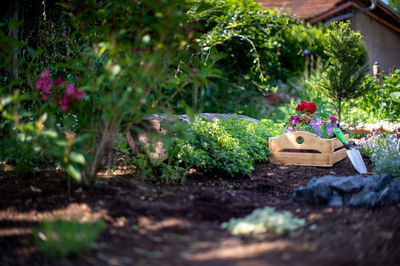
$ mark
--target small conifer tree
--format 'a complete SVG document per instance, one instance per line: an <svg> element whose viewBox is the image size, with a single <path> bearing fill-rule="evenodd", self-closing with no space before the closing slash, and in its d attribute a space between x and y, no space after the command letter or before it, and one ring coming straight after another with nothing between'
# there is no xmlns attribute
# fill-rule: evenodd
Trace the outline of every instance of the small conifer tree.
<svg viewBox="0 0 400 266"><path fill-rule="evenodd" d="M332 22L327 32L324 44L324 52L328 57L328 65L320 83L320 89L335 102L339 120L339 122L341 118L342 102L350 99L357 98L370 89L368 86L360 86L367 72L369 67L366 63L367 59L367 50L360 33L352 31L349 22Z"/></svg>

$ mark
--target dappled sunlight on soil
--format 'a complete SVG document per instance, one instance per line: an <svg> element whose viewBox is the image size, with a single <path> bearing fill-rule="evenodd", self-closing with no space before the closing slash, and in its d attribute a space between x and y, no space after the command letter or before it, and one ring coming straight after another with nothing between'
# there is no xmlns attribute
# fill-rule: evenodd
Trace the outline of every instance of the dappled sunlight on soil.
<svg viewBox="0 0 400 266"><path fill-rule="evenodd" d="M257 243L245 244L241 244L240 241L236 241L233 239L229 239L231 240L222 241L218 247L214 249L203 252L200 252L192 254L185 254L184 258L189 261L199 261L229 259L239 259L250 258L258 256L266 252L273 251L279 251L284 250L293 246L293 243L286 241L265 242Z"/></svg>
<svg viewBox="0 0 400 266"><path fill-rule="evenodd" d="M400 259L399 249L400 237L400 205L386 206L371 210L342 207L314 206L293 201L292 195L296 188L305 184L314 176L333 175L343 176L356 174L347 158L331 168L288 166L258 164L250 179L236 179L222 178L216 173L203 174L195 172L189 176L185 185L158 185L131 179L128 174L121 177L102 176L92 187L81 189L74 183L70 199L67 194L67 184L58 171L55 178L47 171L41 178L17 179L9 173L2 174L0 192L4 197L0 198L0 259L3 265L60 265L67 266L92 265L251 265L396 265ZM33 240L31 229L37 228L42 220L59 218L76 219L82 222L94 222L102 218L106 223L106 228L97 241L98 245L91 252L60 261L46 261ZM244 217L254 210L267 206L273 207L280 211L289 210L297 217L306 219L306 227L291 234L277 235L271 232L252 236L234 236L221 229L220 224L234 217Z"/></svg>

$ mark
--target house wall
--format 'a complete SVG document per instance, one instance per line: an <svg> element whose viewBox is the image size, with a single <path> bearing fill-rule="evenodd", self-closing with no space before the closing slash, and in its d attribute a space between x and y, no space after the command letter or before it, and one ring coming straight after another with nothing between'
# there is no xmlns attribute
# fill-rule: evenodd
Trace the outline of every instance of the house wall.
<svg viewBox="0 0 400 266"><path fill-rule="evenodd" d="M388 72L393 66L400 69L400 32L391 29L365 14L357 14L352 19L351 26L353 30L358 31L364 36L364 41L365 41L369 51L368 63L370 66L372 75L372 67L375 61L378 61L382 71Z"/></svg>

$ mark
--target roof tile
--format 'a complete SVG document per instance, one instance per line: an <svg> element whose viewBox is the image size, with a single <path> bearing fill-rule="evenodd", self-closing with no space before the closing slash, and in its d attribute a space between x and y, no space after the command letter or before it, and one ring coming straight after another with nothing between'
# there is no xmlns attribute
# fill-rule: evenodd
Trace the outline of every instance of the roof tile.
<svg viewBox="0 0 400 266"><path fill-rule="evenodd" d="M279 1L275 0L254 0L260 3L262 7L268 8L272 8L276 7L279 8L283 8L287 12L294 14L303 19L313 18L314 17L324 13L328 11L344 1L342 0L283 0Z"/></svg>

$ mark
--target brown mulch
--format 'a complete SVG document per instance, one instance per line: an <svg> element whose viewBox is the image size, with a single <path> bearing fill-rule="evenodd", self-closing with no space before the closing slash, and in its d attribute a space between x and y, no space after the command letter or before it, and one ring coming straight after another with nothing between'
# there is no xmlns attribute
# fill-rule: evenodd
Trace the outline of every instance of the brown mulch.
<svg viewBox="0 0 400 266"><path fill-rule="evenodd" d="M185 185L159 185L148 182L142 182L127 176L108 178L102 176L94 186L82 190L74 184L72 198L68 198L64 173L51 170L40 171L33 177L21 179L7 172L0 173L0 265L135 265L352 265L400 265L400 204L393 206L382 206L371 210L342 207L314 206L293 201L292 194L297 187L304 185L314 176L319 177L326 175L345 176L356 174L347 158L331 168L259 164L250 179L226 179L214 174L203 175L196 173L189 176ZM82 221L95 221L100 218L105 219L106 227L97 242L97 247L90 252L62 260L45 260L42 254L34 244L31 229L36 228L43 219L52 219L57 217L76 218ZM272 233L254 236L234 236L219 228L221 223L233 217L242 217L263 206L271 206L281 211L288 210L307 221L306 227L292 234L277 235Z"/></svg>

